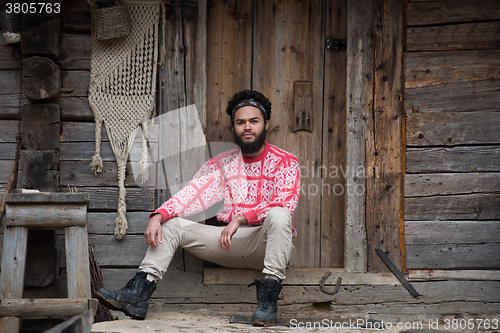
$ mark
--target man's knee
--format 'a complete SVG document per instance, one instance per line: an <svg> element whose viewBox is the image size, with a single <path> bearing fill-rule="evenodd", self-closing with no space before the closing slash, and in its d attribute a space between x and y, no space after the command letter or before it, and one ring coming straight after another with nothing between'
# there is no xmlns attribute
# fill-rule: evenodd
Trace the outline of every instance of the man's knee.
<svg viewBox="0 0 500 333"><path fill-rule="evenodd" d="M291 224L292 218L290 213L287 209L280 207L274 207L269 210L267 217L268 223L270 224L269 227L290 228L291 231Z"/></svg>

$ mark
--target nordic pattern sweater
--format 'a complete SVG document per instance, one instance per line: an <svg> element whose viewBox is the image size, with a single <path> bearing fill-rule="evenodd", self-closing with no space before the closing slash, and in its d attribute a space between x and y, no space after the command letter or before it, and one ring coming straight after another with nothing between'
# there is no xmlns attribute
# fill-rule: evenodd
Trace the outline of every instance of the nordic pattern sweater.
<svg viewBox="0 0 500 333"><path fill-rule="evenodd" d="M293 217L298 202L300 189L300 175L298 159L292 154L265 142L265 150L257 156L252 158L244 157L237 146L230 150L220 154L203 164L194 177L186 186L164 203L149 216L160 213L164 222L175 217L184 217L198 213L224 199L223 206L216 215L220 224L227 224L235 217L242 214L246 217L249 225L261 225L266 217L269 210L274 207L281 207L287 209ZM296 235L295 228L292 235Z"/></svg>

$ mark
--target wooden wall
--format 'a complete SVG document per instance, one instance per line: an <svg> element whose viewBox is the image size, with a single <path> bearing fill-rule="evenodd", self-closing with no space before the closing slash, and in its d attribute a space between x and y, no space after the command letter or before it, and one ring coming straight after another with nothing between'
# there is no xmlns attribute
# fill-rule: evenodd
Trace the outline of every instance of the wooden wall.
<svg viewBox="0 0 500 333"><path fill-rule="evenodd" d="M404 178L406 261L408 269L477 269L500 268L500 125L500 1L462 1L408 1L406 8L406 42L404 56L404 109L406 116L406 174Z"/></svg>

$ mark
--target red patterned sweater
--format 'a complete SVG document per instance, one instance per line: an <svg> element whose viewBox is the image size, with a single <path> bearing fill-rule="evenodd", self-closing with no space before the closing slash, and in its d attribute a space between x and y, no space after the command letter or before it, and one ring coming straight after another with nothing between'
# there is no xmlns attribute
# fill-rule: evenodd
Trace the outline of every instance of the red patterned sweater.
<svg viewBox="0 0 500 333"><path fill-rule="evenodd" d="M264 151L256 157L252 158L244 157L237 146L230 150L218 155L202 165L191 182L159 207L152 215L159 213L163 216L163 222L175 217L184 217L198 213L224 199L224 204L217 214L217 219L226 225L236 216L241 214L245 215L249 225L261 225L270 209L274 207L282 207L288 210L292 216L298 203L300 186L300 175L298 159L294 155L272 145L266 142ZM295 228L292 235L296 235Z"/></svg>

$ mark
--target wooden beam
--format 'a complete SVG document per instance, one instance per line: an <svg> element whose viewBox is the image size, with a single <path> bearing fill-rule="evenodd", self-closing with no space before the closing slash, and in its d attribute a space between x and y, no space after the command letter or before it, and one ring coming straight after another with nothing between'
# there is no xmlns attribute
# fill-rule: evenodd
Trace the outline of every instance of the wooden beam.
<svg viewBox="0 0 500 333"><path fill-rule="evenodd" d="M68 293L68 297L73 298L90 298L91 296L90 274L87 231L86 227L72 226L65 229L66 267L67 271Z"/></svg>
<svg viewBox="0 0 500 333"><path fill-rule="evenodd" d="M444 146L467 145L500 144L500 112L496 111L487 112L477 111L472 112L438 112L408 113L406 121L407 126L406 131L406 138L407 146Z"/></svg>
<svg viewBox="0 0 500 333"><path fill-rule="evenodd" d="M44 204L33 206L33 204L12 204L7 201L6 214L6 226L18 226L41 227L49 229L61 229L70 226L86 226L86 205L66 203L67 204Z"/></svg>
<svg viewBox="0 0 500 333"><path fill-rule="evenodd" d="M500 42L500 34L497 33L500 28L500 21L468 23L421 27L411 27L407 28L406 51L410 52L415 51L432 51L455 50L486 50L497 49Z"/></svg>
<svg viewBox="0 0 500 333"><path fill-rule="evenodd" d="M434 25L439 25L453 23L487 21L500 20L500 11L498 10L499 2L494 0L487 1L467 0L459 1L443 1L421 2L409 2L407 8L407 26Z"/></svg>
<svg viewBox="0 0 500 333"><path fill-rule="evenodd" d="M446 147L412 148L408 147L406 150L406 168L408 173L428 173L451 172L493 172L500 171L500 148L497 146L484 146L468 146Z"/></svg>
<svg viewBox="0 0 500 333"><path fill-rule="evenodd" d="M488 281L500 281L500 270L409 270L409 280L412 281L477 281L483 280Z"/></svg>
<svg viewBox="0 0 500 333"><path fill-rule="evenodd" d="M367 244L367 268L369 272L389 272L388 268L376 253L376 249L381 248L383 252L398 269L402 268L401 259L399 225L399 218L403 194L402 183L402 101L403 87L402 75L403 37L403 16L404 0L375 0L374 5L373 39L374 69L373 109L367 117L366 126L366 222Z"/></svg>
<svg viewBox="0 0 500 333"><path fill-rule="evenodd" d="M347 24L348 35L347 52L347 120L347 167L351 170L357 170L361 167L365 170L365 160L366 154L365 139L366 122L372 109L373 67L371 52L371 39L369 35L371 29L372 7L372 1L354 0L356 1L348 1L347 12L348 17ZM354 171L347 177L346 216L346 232L345 265L346 270L350 272L365 272L367 268L366 229L365 211L366 189L366 175L359 175Z"/></svg>
<svg viewBox="0 0 500 333"><path fill-rule="evenodd" d="M321 279L324 274L329 271L333 274L325 281L325 285L335 285L338 277L342 277L342 285L358 285L362 284L377 285L398 285L400 284L396 277L391 273L373 273L359 272L361 273L346 272L345 269L334 269L322 268L304 269L292 268L287 270L286 279L282 281L284 285L319 285ZM214 285L221 284L225 285L242 284L246 284L254 279L263 279L264 275L260 271L249 269L206 268L205 267L203 281L205 285Z"/></svg>
<svg viewBox="0 0 500 333"><path fill-rule="evenodd" d="M405 188L405 197L419 197L437 195L472 194L473 193L492 193L497 192L500 187L500 172L473 172L469 173L430 173L406 174L404 178Z"/></svg>
<svg viewBox="0 0 500 333"><path fill-rule="evenodd" d="M69 317L78 315L85 311L90 310L95 314L97 307L97 299L77 298L42 298L40 299L4 299L0 300L0 317L4 316L25 317Z"/></svg>

